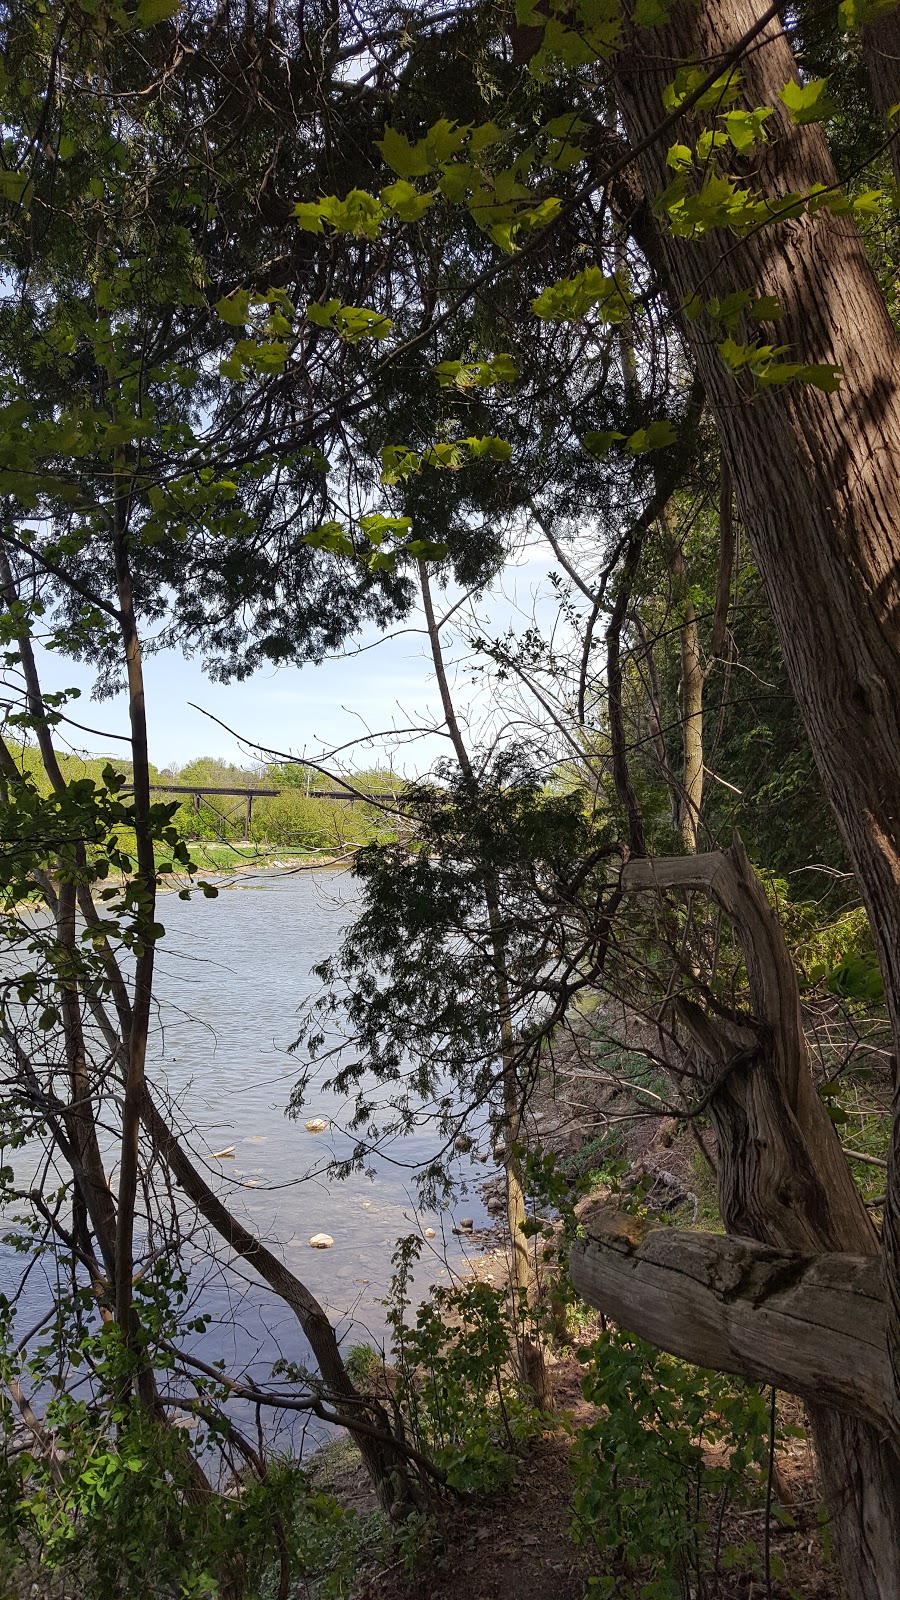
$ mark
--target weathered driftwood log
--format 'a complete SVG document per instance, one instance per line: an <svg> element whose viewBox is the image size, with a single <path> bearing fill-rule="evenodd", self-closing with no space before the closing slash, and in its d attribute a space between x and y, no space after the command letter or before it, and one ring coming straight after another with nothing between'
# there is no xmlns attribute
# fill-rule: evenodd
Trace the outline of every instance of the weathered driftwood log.
<svg viewBox="0 0 900 1600"><path fill-rule="evenodd" d="M897 1405L886 1345L886 1307L878 1257L827 1253L811 1257L781 1252L754 1241L651 1225L610 1205L587 1204L580 1214L585 1233L574 1245L569 1262L573 1284L580 1295L619 1324L673 1354L698 1365L744 1376L851 1414L888 1433L897 1428Z"/></svg>

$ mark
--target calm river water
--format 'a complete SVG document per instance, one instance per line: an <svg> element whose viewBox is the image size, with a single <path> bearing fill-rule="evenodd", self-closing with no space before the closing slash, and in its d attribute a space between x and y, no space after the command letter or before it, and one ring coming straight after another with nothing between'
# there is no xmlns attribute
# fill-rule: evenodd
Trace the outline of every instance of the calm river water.
<svg viewBox="0 0 900 1600"><path fill-rule="evenodd" d="M416 1214L413 1169L433 1153L439 1141L428 1125L372 1157L373 1174L330 1181L325 1171L330 1157L349 1151L353 1139L341 1131L349 1107L312 1083L300 1122L286 1118L285 1108L302 1063L288 1052L298 1030L298 1011L319 986L310 969L334 949L353 910L354 883L348 874L321 870L282 873L271 871L220 883L215 900L163 895L158 914L167 931L158 951L158 1014L148 1071L176 1104L178 1125L191 1131L188 1142L234 1211L244 1216L325 1304L345 1346L364 1340L380 1344L385 1330L384 1298L391 1278L391 1256L397 1237L433 1226L438 1237L425 1245L416 1284L423 1295L431 1281L447 1281L462 1256L451 1213ZM198 1239L193 1280L197 1306L213 1313L213 1324L197 1346L207 1360L223 1357L232 1373L251 1372L263 1381L279 1354L299 1363L310 1359L298 1325L277 1299L238 1263L212 1271ZM456 1158L462 1193L457 1210L480 1226L489 1219L474 1186L490 1169L465 1156ZM41 1270L32 1275L18 1324L22 1332L41 1300ZM334 1237L331 1250L311 1249L308 1239L319 1231ZM316 1116L328 1121L328 1132L313 1136L302 1124ZM0 1276L22 1267L3 1251ZM214 1152L235 1145L233 1159L214 1159ZM319 1072L319 1086L333 1068Z"/></svg>

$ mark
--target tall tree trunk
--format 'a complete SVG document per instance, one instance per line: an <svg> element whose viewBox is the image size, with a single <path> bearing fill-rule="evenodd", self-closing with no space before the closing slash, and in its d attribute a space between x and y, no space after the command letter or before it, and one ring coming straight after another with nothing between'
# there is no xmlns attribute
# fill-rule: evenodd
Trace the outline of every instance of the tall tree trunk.
<svg viewBox="0 0 900 1600"><path fill-rule="evenodd" d="M716 1133L718 1202L728 1234L769 1247L759 1256L739 1241L667 1233L663 1260L655 1249L650 1272L612 1270L603 1250L576 1247L572 1260L573 1283L586 1297L637 1332L701 1364L711 1364L792 1389L806 1398L826 1501L835 1529L848 1600L886 1600L900 1593L900 1414L887 1351L885 1296L872 1294L878 1282L878 1239L840 1149L838 1136L815 1089L806 1052L796 975L776 916L737 839L731 851L662 860L632 860L622 872L625 891L707 893L731 921L746 958L752 1011L744 1017L710 1017L694 1004L681 1006L681 1020L693 1038L705 1103ZM848 1322L843 1364L852 1361L859 1392L850 1398L824 1368L840 1369L838 1325L833 1323L825 1259L835 1251L857 1266L832 1272L834 1288L846 1289L855 1271L867 1286ZM794 1319L781 1338L773 1295L783 1295ZM820 1350L832 1351L823 1365Z"/></svg>
<svg viewBox="0 0 900 1600"><path fill-rule="evenodd" d="M486 872L483 886L488 917L494 966L501 1053L501 1076L507 1223L511 1238L510 1281L512 1321L516 1342L516 1362L519 1379L531 1389L540 1406L550 1403L545 1359L541 1345L529 1337L523 1325L523 1307L534 1287L536 1275L532 1252L523 1230L527 1212L520 1152L522 1113L508 977L506 947L496 876ZM426 563L421 559L417 565L431 653L446 725L463 778L473 795L478 783L454 708L447 676Z"/></svg>
<svg viewBox="0 0 900 1600"><path fill-rule="evenodd" d="M900 185L900 145L894 112L900 98L900 12L896 7L869 23L863 30L863 54L877 107L884 124L886 138L891 132L890 151L894 181Z"/></svg>
<svg viewBox="0 0 900 1600"><path fill-rule="evenodd" d="M680 803L680 830L685 849L691 855L697 850L704 781L703 704L704 676L696 611L690 595L683 551L675 545L672 557L672 570L676 585L676 610L680 612L681 700L681 717L683 752L683 788Z"/></svg>
<svg viewBox="0 0 900 1600"><path fill-rule="evenodd" d="M118 481L114 509L114 540L116 575L121 618L121 636L129 699L137 871L135 886L138 892L142 934L135 961L134 991L127 1045L120 1153L115 1275L116 1317L126 1342L130 1342L135 1331L132 1290L135 1216L138 1179L141 1113L145 1084L145 1068L153 990L156 939L155 920L157 886L154 843L150 823L150 771L142 654L134 607L132 580L128 547L130 484L127 479Z"/></svg>
<svg viewBox="0 0 900 1600"><path fill-rule="evenodd" d="M833 396L799 385L741 396L703 319L685 329L735 480L739 508L766 588L795 696L869 914L896 1038L900 1036L900 413L900 354L890 318L853 220L823 210L733 241L714 230L694 240L662 233L661 246L673 298L724 296L745 286L777 299L784 313L776 332L795 361L839 364L843 383ZM672 140L694 144L700 123L690 116L661 140L652 136L659 123L662 91L684 61L716 62L735 49L763 15L757 0L708 0L699 7L679 6L667 28L634 34L616 69L619 106L632 143L649 141L640 161L649 199L663 191L671 177L665 155ZM769 20L741 63L743 104L772 106L768 143L754 151L754 188L768 197L836 185L836 175L820 127L791 125L778 93L799 72L779 22ZM900 1124L896 1095L885 1224L885 1274L890 1307L889 1348L896 1374L900 1341ZM867 1544L848 1583L855 1595L900 1593L896 1517L889 1534ZM850 1523L842 1516L842 1541L850 1544Z"/></svg>

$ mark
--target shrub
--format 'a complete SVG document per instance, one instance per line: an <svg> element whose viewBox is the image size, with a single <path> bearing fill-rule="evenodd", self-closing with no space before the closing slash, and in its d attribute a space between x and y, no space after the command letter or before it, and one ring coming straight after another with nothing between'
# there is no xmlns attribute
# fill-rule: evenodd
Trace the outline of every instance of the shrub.
<svg viewBox="0 0 900 1600"><path fill-rule="evenodd" d="M645 1600L679 1600L684 1595L710 1600L718 1593L719 1572L733 1567L757 1573L761 1560L752 1540L736 1546L723 1541L724 1515L729 1504L745 1505L761 1498L768 1459L770 1417L766 1395L754 1386L688 1365L627 1334L609 1330L578 1354L586 1369L582 1385L585 1398L602 1410L598 1420L576 1432L572 1457L575 1480L575 1541L595 1545L603 1571L591 1581L593 1593Z"/></svg>

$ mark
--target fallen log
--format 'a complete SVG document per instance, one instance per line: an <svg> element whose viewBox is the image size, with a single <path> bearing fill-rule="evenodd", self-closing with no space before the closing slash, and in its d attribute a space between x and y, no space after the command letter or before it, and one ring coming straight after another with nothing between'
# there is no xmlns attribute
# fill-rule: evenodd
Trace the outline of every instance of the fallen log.
<svg viewBox="0 0 900 1600"><path fill-rule="evenodd" d="M578 1294L613 1320L664 1350L700 1366L736 1374L795 1394L817 1406L832 1406L897 1438L900 1419L887 1351L886 1330L887 1309L878 1257L832 1253L807 1256L780 1251L751 1240L652 1225L611 1205L585 1204L579 1215L585 1233L572 1246L569 1271Z"/></svg>

